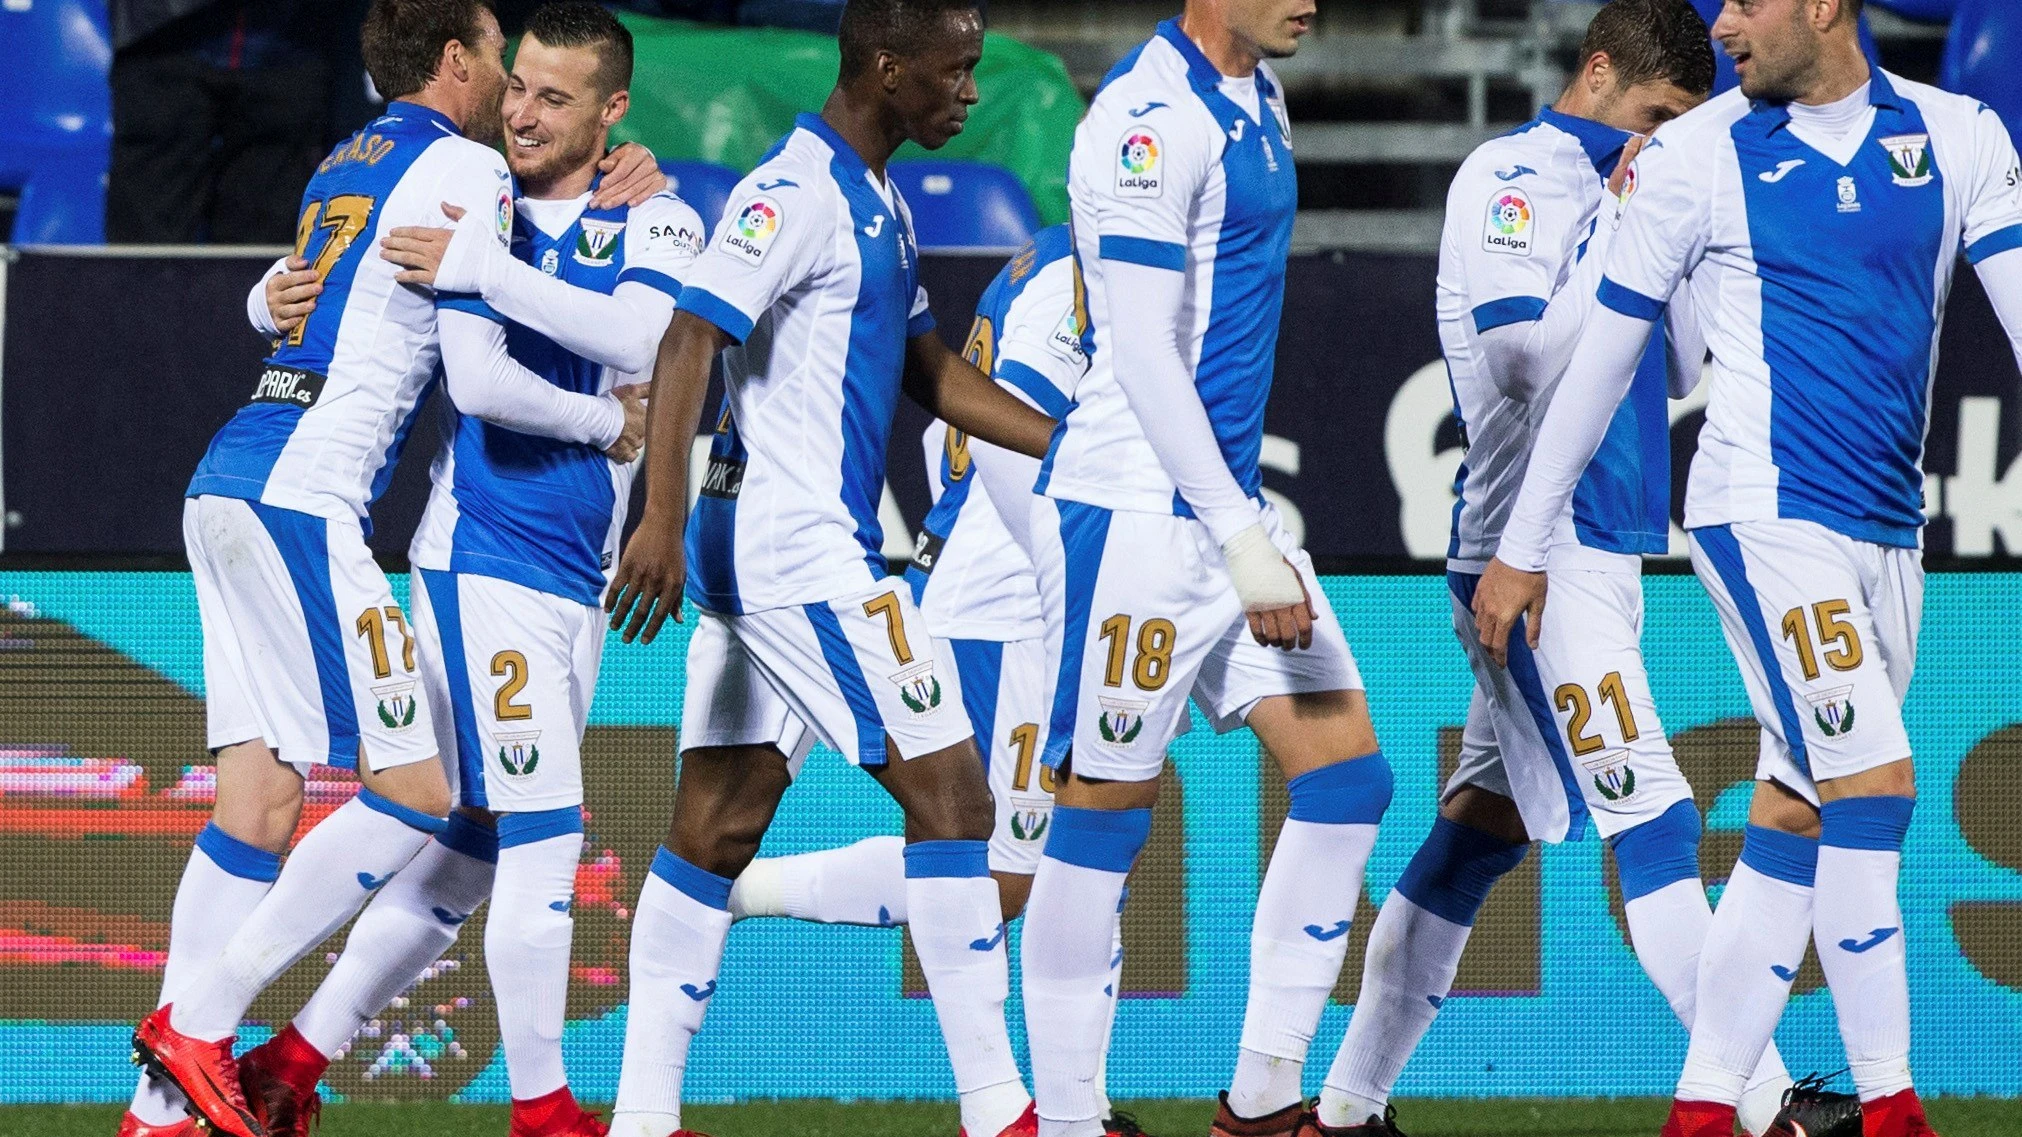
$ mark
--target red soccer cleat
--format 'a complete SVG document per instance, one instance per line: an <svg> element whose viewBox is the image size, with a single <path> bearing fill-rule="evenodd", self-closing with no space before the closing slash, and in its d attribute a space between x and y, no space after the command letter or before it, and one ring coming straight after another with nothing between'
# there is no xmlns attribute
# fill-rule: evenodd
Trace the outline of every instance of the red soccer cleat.
<svg viewBox="0 0 2022 1137"><path fill-rule="evenodd" d="M249 1108L271 1137L308 1137L320 1117L322 1101L316 1087L330 1062L290 1024L268 1041L246 1053L240 1060L240 1083Z"/></svg>
<svg viewBox="0 0 2022 1137"><path fill-rule="evenodd" d="M151 1125L144 1122L129 1110L122 1117L117 1137L197 1137L196 1121L188 1115L177 1121L163 1125Z"/></svg>
<svg viewBox="0 0 2022 1137"><path fill-rule="evenodd" d="M1674 1100L1659 1137L1733 1137L1736 1125L1736 1107L1732 1105L1678 1100Z"/></svg>
<svg viewBox="0 0 2022 1137"><path fill-rule="evenodd" d="M511 1108L510 1137L606 1137L610 1127L596 1115L582 1109L566 1085L550 1093L533 1099L514 1099ZM673 1137L689 1131L680 1130Z"/></svg>
<svg viewBox="0 0 2022 1137"><path fill-rule="evenodd" d="M1029 1103L1025 1111L1008 1126L999 1133L996 1137L1038 1137L1038 1118L1036 1112L1036 1103ZM958 1137L969 1137L966 1128L958 1129Z"/></svg>
<svg viewBox="0 0 2022 1137"><path fill-rule="evenodd" d="M1913 1089L1910 1089L1862 1103L1863 1137L1937 1137L1936 1131L1929 1124L1920 1101Z"/></svg>
<svg viewBox="0 0 2022 1137"><path fill-rule="evenodd" d="M1242 1118L1229 1107L1227 1092L1219 1094L1217 1113L1211 1125L1208 1137L1303 1137L1311 1132L1312 1116L1305 1101L1301 1101L1259 1118Z"/></svg>
<svg viewBox="0 0 2022 1137"><path fill-rule="evenodd" d="M178 1033L170 1025L171 1005L163 1005L140 1022L133 1036L133 1060L155 1076L174 1085L187 1098L198 1128L207 1128L227 1137L268 1137L265 1129L248 1107L240 1087L238 1065L232 1055L232 1038L210 1043Z"/></svg>

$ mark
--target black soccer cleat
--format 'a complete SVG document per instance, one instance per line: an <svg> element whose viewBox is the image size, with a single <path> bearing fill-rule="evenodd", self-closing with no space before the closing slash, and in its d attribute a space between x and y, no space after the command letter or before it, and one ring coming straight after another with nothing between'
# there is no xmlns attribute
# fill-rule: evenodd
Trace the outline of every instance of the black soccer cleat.
<svg viewBox="0 0 2022 1137"><path fill-rule="evenodd" d="M1372 1115L1364 1123L1348 1126L1328 1126L1319 1122L1316 1114L1311 1120L1311 1132L1319 1137L1408 1137L1395 1125L1396 1110L1394 1105L1386 1105L1385 1114L1380 1118Z"/></svg>
<svg viewBox="0 0 2022 1137"><path fill-rule="evenodd" d="M1783 1105L1768 1130L1759 1137L1863 1137L1863 1114L1858 1096L1827 1090L1827 1078L1814 1075L1799 1080L1783 1094Z"/></svg>

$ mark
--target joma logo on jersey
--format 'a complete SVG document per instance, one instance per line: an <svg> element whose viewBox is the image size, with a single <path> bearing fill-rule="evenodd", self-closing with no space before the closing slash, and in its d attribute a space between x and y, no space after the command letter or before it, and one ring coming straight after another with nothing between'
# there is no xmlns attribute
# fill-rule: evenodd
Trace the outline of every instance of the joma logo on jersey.
<svg viewBox="0 0 2022 1137"><path fill-rule="evenodd" d="M324 375L306 370L274 365L270 365L263 370L251 401L257 403L275 403L295 406L305 410L317 404L326 382Z"/></svg>
<svg viewBox="0 0 2022 1137"><path fill-rule="evenodd" d="M580 234L573 256L578 263L592 267L606 267L611 264L617 247L617 238L625 226L625 222L608 222L585 219L580 222Z"/></svg>
<svg viewBox="0 0 2022 1137"><path fill-rule="evenodd" d="M746 466L742 461L720 456L712 456L698 491L701 496L733 500L739 496Z"/></svg>
<svg viewBox="0 0 2022 1137"><path fill-rule="evenodd" d="M1629 751L1624 749L1606 752L1592 759L1583 760L1582 764L1589 772L1596 790L1609 802L1618 801L1633 795L1636 789L1636 779L1634 770L1629 764Z"/></svg>
<svg viewBox="0 0 2022 1137"><path fill-rule="evenodd" d="M1144 726L1143 714L1150 704L1144 702L1114 699L1098 696L1101 712L1097 725L1101 742L1114 747L1127 747L1136 742Z"/></svg>
<svg viewBox="0 0 2022 1137"><path fill-rule="evenodd" d="M370 688L376 700L376 713L382 725L388 730L403 731L413 727L418 713L418 702L414 693L415 683L409 682L374 687Z"/></svg>
<svg viewBox="0 0 2022 1137"><path fill-rule="evenodd" d="M1855 724L1855 709L1851 699L1853 686L1844 686L1816 693L1808 693L1804 696L1814 712L1814 722L1822 733L1829 738L1841 737L1851 732Z"/></svg>
<svg viewBox="0 0 2022 1137"><path fill-rule="evenodd" d="M1892 179L1896 185L1907 187L1920 187L1934 181L1934 173L1928 150L1929 134L1920 133L1887 137L1877 140L1889 157Z"/></svg>
<svg viewBox="0 0 2022 1137"><path fill-rule="evenodd" d="M500 745L497 757L500 766L507 775L521 777L532 775L536 771L540 758L537 743L540 731L510 734L501 734L496 736Z"/></svg>
<svg viewBox="0 0 2022 1137"><path fill-rule="evenodd" d="M897 687L901 702L916 716L924 716L939 710L943 699L943 687L934 673L932 661L927 661L888 677Z"/></svg>

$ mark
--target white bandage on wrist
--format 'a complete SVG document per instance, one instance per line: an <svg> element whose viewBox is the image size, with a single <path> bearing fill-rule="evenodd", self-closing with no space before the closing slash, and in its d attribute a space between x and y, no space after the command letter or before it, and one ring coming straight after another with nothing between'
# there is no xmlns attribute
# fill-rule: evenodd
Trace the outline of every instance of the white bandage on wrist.
<svg viewBox="0 0 2022 1137"><path fill-rule="evenodd" d="M1283 608L1300 603L1306 598L1300 577L1276 546L1262 523L1256 523L1239 532L1221 546L1231 581L1246 612Z"/></svg>

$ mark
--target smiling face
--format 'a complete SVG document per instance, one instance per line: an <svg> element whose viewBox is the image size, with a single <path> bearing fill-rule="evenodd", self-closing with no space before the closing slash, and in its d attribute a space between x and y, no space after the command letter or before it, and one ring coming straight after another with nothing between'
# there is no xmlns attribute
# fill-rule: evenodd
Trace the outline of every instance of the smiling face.
<svg viewBox="0 0 2022 1137"><path fill-rule="evenodd" d="M1734 61L1742 92L1752 99L1793 100L1806 93L1819 73L1825 40L1818 22L1821 0L1727 0L1711 31ZM1828 26L1837 27L1837 18Z"/></svg>
<svg viewBox="0 0 2022 1137"><path fill-rule="evenodd" d="M921 49L904 57L886 57L888 98L908 138L929 150L939 149L962 130L969 110L979 99L974 72L983 52L983 21L979 9L958 7L939 14L936 33L923 37Z"/></svg>
<svg viewBox="0 0 2022 1137"><path fill-rule="evenodd" d="M529 33L522 39L505 92L502 109L507 138L506 157L511 171L530 191L578 175L587 186L596 162L605 150L610 126L622 117L628 103L627 91L604 92L597 79L601 59L596 46L556 47L544 44Z"/></svg>

